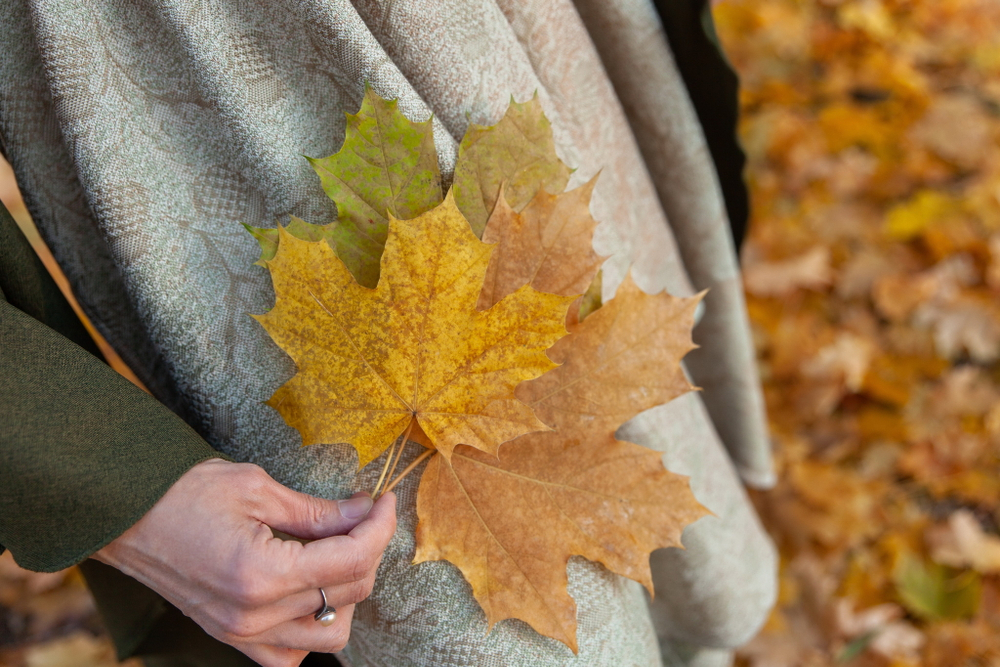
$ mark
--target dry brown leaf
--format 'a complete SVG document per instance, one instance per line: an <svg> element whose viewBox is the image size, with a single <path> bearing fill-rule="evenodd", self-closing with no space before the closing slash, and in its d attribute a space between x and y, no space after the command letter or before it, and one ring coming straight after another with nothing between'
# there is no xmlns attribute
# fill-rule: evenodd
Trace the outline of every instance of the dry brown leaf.
<svg viewBox="0 0 1000 667"><path fill-rule="evenodd" d="M940 262L930 269L916 274L896 273L884 276L875 282L872 292L873 301L882 315L896 322L905 322L915 314L926 322L935 319L937 313L953 310L955 302L961 299L962 290L978 281L974 260L966 254L959 254ZM918 309L933 313L921 316Z"/></svg>
<svg viewBox="0 0 1000 667"><path fill-rule="evenodd" d="M666 402L693 389L680 364L681 360L694 346L691 340L694 312L704 293L691 298L676 298L667 294L649 295L641 291L628 275L619 288L615 297L581 323L570 328L572 335L562 339L549 350L548 355L559 367L537 379L518 385L516 396L533 407L536 415L549 426L560 429L586 423L588 429L609 429L612 433L624 422L643 411Z"/></svg>
<svg viewBox="0 0 1000 667"><path fill-rule="evenodd" d="M526 435L501 448L499 461L466 447L456 448L450 462L435 456L424 472L419 489L416 563L446 558L461 569L492 626L504 618L521 618L541 633L564 642L575 651L575 604L567 591L566 565L570 556L581 555L652 588L648 554L660 547L679 546L683 527L708 513L691 494L687 478L664 470L660 453L613 438L618 425L640 412L692 389L680 368L680 358L693 347L689 334L699 297L688 299L643 294L628 277L615 298L571 329L571 334L550 350L551 359L563 365L535 381L522 383L517 392L554 431Z"/></svg>
<svg viewBox="0 0 1000 667"><path fill-rule="evenodd" d="M982 103L973 96L960 94L944 94L934 100L924 117L911 129L911 136L941 157L965 168L975 167L982 160L993 145L991 141L992 125Z"/></svg>
<svg viewBox="0 0 1000 667"><path fill-rule="evenodd" d="M933 332L935 345L939 354L945 358L952 359L965 352L977 363L990 363L1000 358L1000 313L995 305L980 299L964 297L946 302L933 302L922 304L914 313L914 323L918 326L929 327Z"/></svg>
<svg viewBox="0 0 1000 667"><path fill-rule="evenodd" d="M687 478L664 470L660 453L606 435L603 439L577 432L570 434L552 433L525 436L501 447L499 460L462 445L454 451L450 465L443 457L433 457L422 475L418 498L418 547L414 563L446 558L460 568L485 612L490 626L506 618L520 618L544 635L558 639L576 651L576 605L568 593L566 567L570 556L578 555L600 563L612 571L642 583L652 593L649 554L660 547L680 547L683 528L707 513L692 496Z"/></svg>
<svg viewBox="0 0 1000 667"><path fill-rule="evenodd" d="M892 264L886 256L870 249L865 249L850 257L840 271L840 275L836 285L836 295L842 299L852 299L868 295L876 281L889 273L893 272Z"/></svg>
<svg viewBox="0 0 1000 667"><path fill-rule="evenodd" d="M929 404L934 414L939 417L959 417L967 415L985 416L994 406L1000 404L1000 392L985 372L976 366L967 365L951 369L942 377L940 383L931 394Z"/></svg>
<svg viewBox="0 0 1000 667"><path fill-rule="evenodd" d="M941 564L959 568L970 567L983 574L1000 573L1000 536L985 534L979 522L971 512L963 509L953 513L946 524L932 527L927 532L926 536L932 559Z"/></svg>
<svg viewBox="0 0 1000 667"><path fill-rule="evenodd" d="M884 603L858 611L854 611L854 605L849 599L839 598L834 605L837 631L839 636L849 640L859 640L865 643L864 648L888 659L914 660L925 641L923 633L909 623L903 620L904 610L896 603Z"/></svg>
<svg viewBox="0 0 1000 667"><path fill-rule="evenodd" d="M99 638L82 631L64 637L30 647L25 654L25 667L141 667L138 658L121 663L116 659L114 645L106 638Z"/></svg>
<svg viewBox="0 0 1000 667"><path fill-rule="evenodd" d="M919 651L926 642L925 634L908 622L900 620L891 623L881 629L872 640L869 647L872 651L890 660L899 660L914 661L919 659Z"/></svg>
<svg viewBox="0 0 1000 667"><path fill-rule="evenodd" d="M935 294L937 287L936 283L932 277L901 274L893 274L883 276L876 280L872 288L872 297L875 304L880 313L892 321L902 322L906 320L919 305L928 301Z"/></svg>
<svg viewBox="0 0 1000 667"><path fill-rule="evenodd" d="M778 297L787 295L798 289L820 290L829 286L833 279L829 249L818 245L802 255L779 262L760 262L744 267L743 278L746 289L753 294L760 296Z"/></svg>
<svg viewBox="0 0 1000 667"><path fill-rule="evenodd" d="M1000 233L996 233L991 236L988 241L989 262L985 274L984 279L987 285L994 291L1000 291Z"/></svg>
<svg viewBox="0 0 1000 667"><path fill-rule="evenodd" d="M541 189L520 213L514 211L508 204L502 191L484 232L482 241L498 244L491 258L479 303L479 309L486 309L525 284L541 291L567 296L584 294L604 260L592 249L592 236L597 223L589 213L589 204L596 177L577 189L555 196Z"/></svg>
<svg viewBox="0 0 1000 667"><path fill-rule="evenodd" d="M752 667L824 667L828 664L822 657L821 652L817 649L804 644L798 636L794 637L784 634L773 634L762 633L754 638L748 643L738 649L737 655L744 659Z"/></svg>
<svg viewBox="0 0 1000 667"><path fill-rule="evenodd" d="M904 609L895 603L885 603L864 609L860 611L856 611L851 600L844 598L838 598L834 605L836 624L838 634L847 638L854 638L872 632L880 630L892 622L904 617Z"/></svg>
<svg viewBox="0 0 1000 667"><path fill-rule="evenodd" d="M852 392L860 391L876 350L875 345L869 339L847 332L841 332L833 343L820 349L815 356L805 361L802 366L803 377L842 382L846 389Z"/></svg>

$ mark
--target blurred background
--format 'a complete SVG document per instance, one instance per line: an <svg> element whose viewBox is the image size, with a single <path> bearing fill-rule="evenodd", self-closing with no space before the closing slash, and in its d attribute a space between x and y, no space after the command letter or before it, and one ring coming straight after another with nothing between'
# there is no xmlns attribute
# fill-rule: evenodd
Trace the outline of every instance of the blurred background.
<svg viewBox="0 0 1000 667"><path fill-rule="evenodd" d="M975 667L1000 666L1000 173L1000 0L722 0L713 5L720 40L742 79L742 139L749 158L752 216L742 259L748 303L779 468L779 483L772 491L753 493L754 501L782 553L780 601L763 630L737 657L740 666ZM49 575L24 572L6 554L0 557L0 667L101 667L118 664L76 570ZM59 271L31 227L7 164L0 164L0 195L53 271Z"/></svg>

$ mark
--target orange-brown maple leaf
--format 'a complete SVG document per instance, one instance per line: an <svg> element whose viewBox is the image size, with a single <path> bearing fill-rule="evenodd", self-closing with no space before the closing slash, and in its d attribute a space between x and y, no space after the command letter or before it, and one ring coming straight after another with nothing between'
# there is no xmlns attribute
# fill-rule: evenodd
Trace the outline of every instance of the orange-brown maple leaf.
<svg viewBox="0 0 1000 667"><path fill-rule="evenodd" d="M566 564L572 555L581 555L652 589L649 554L658 547L679 546L683 527L708 513L691 493L687 478L665 470L660 453L614 438L615 429L634 415L691 390L679 361L693 346L690 335L698 297L687 299L644 294L628 278L614 299L577 325L548 354L563 365L538 379L520 384L517 393L553 431L525 435L501 447L498 459L464 446L456 448L450 461L434 456L424 473L418 492L417 563L445 558L460 568L492 625L505 618L521 618L542 634L558 639L577 651L575 605L567 590Z"/></svg>
<svg viewBox="0 0 1000 667"><path fill-rule="evenodd" d="M583 294L605 259L595 253L592 246L593 233L597 223L589 212L590 199L598 176L594 176L585 186L554 196L541 188L523 210L518 212L511 208L502 189L496 205L487 223L482 241L498 245L490 260L479 303L479 309L487 309L523 285L529 285L539 291L567 296Z"/></svg>

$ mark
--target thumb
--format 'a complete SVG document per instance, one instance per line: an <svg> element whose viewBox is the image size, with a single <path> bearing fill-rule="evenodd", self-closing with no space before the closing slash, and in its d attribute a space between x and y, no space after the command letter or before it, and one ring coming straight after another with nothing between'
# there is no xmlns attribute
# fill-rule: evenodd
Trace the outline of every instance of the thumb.
<svg viewBox="0 0 1000 667"><path fill-rule="evenodd" d="M371 497L363 493L354 494L351 498L337 501L328 500L295 491L276 483L274 492L270 502L264 504L264 511L257 518L273 529L297 538L312 540L346 534L365 519L373 504Z"/></svg>

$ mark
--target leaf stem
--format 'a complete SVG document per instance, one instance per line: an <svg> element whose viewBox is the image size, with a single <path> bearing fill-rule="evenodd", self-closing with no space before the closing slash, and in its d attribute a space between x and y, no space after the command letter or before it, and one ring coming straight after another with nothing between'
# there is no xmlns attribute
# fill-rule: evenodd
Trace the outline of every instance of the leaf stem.
<svg viewBox="0 0 1000 667"><path fill-rule="evenodd" d="M404 450L407 444L416 419L415 416L411 421L404 435L393 463L386 478L391 479L401 459ZM384 494L384 489L381 494Z"/></svg>
<svg viewBox="0 0 1000 667"><path fill-rule="evenodd" d="M395 439L389 448L386 460L377 483L371 495L373 499L377 499L380 487L385 479L397 445L397 441Z"/></svg>
<svg viewBox="0 0 1000 667"><path fill-rule="evenodd" d="M371 497L376 500L380 497L380 489L387 476L387 471L391 477L390 464L393 460L393 455L396 454L395 463L391 465L391 470L394 471L398 463L412 430L415 419L415 414L411 419L401 441L395 439L390 448L382 471ZM397 444L399 449L397 455Z"/></svg>
<svg viewBox="0 0 1000 667"><path fill-rule="evenodd" d="M392 490L395 486L424 460L438 452L434 449L427 449L409 464L400 474L400 475L390 482L382 492L383 494Z"/></svg>

